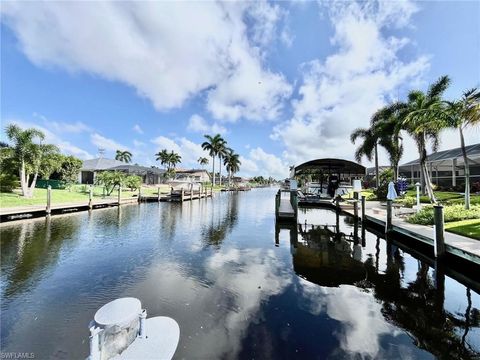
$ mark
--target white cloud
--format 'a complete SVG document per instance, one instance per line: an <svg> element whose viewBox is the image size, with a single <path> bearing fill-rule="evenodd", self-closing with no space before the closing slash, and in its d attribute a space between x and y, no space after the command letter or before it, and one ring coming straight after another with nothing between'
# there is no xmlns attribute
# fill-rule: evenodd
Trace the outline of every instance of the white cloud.
<svg viewBox="0 0 480 360"><path fill-rule="evenodd" d="M69 154L73 155L81 159L89 159L93 157L90 153L80 148L61 138L56 134L51 131L47 128L31 122L20 120L12 119L10 120L6 120L5 123L13 123L23 128L35 128L43 132L45 136L45 143L48 143L56 145L62 153Z"/></svg>
<svg viewBox="0 0 480 360"><path fill-rule="evenodd" d="M88 2L44 2L38 3L6 2L2 5L2 19L16 34L22 50L31 61L40 67L56 66L72 72L85 72L130 85L141 95L151 100L156 108L161 110L179 107L187 100L204 91L208 93L206 97L207 107L216 119L236 120L242 117L256 120L273 119L278 115L284 100L291 93L291 88L283 76L266 68L258 46L260 42L270 40L278 30L276 25L283 17L278 5L260 2L100 2L93 5Z"/></svg>
<svg viewBox="0 0 480 360"><path fill-rule="evenodd" d="M137 124L135 124L133 128L133 130L139 134L143 134L144 132L141 127Z"/></svg>
<svg viewBox="0 0 480 360"><path fill-rule="evenodd" d="M216 123L209 125L204 118L197 114L195 114L190 117L188 125L187 130L204 134L216 134L218 133L223 135L227 133L227 129L223 126Z"/></svg>
<svg viewBox="0 0 480 360"><path fill-rule="evenodd" d="M349 140L350 133L357 127L367 127L372 114L390 99L395 98L399 88L405 85L411 87L417 84L429 66L428 57L422 56L409 62L403 62L399 56L399 51L409 43L408 39L385 35L385 29L408 25L410 17L416 10L415 6L408 2L390 4L378 3L337 2L329 10L332 23L334 27L334 35L331 40L336 52L322 61L317 59L306 64L302 67L303 79L299 89L300 98L292 102L294 113L291 119L275 127L271 137L284 143L286 148L284 156L289 162L297 164L309 159L323 157L338 157L352 159L354 152Z"/></svg>
<svg viewBox="0 0 480 360"><path fill-rule="evenodd" d="M43 121L46 127L57 133L74 133L91 132L93 128L91 128L82 122L79 121L71 123L67 122L52 121L45 116L41 114L34 112L32 117L39 119Z"/></svg>
<svg viewBox="0 0 480 360"><path fill-rule="evenodd" d="M90 139L92 143L93 144L99 148L101 148L115 152L117 150L123 150L121 151L129 150L129 147L126 146L119 143L112 139L108 138L105 137L97 133L94 133L90 135Z"/></svg>
<svg viewBox="0 0 480 360"><path fill-rule="evenodd" d="M277 179L282 179L288 176L289 170L288 164L278 157L273 154L265 152L261 147L257 147L250 150L248 157L242 156L240 157L241 165L239 174L246 176L255 176L260 175L268 177L271 176Z"/></svg>

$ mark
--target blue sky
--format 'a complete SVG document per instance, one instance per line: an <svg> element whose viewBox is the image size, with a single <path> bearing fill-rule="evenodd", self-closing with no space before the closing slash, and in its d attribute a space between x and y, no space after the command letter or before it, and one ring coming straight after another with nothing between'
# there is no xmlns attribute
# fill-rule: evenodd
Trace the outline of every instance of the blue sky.
<svg viewBox="0 0 480 360"><path fill-rule="evenodd" d="M298 2L180 2L58 2L26 3L6 1L1 8L1 114L2 128L11 121L27 127L35 126L46 132L48 141L57 144L62 151L84 158L97 157L99 147L106 149L106 156L112 157L116 149L128 149L134 154L133 161L145 165L155 165L154 153L163 148L180 152L184 160L183 167L196 166L196 158L203 155L200 145L204 134L220 132L241 156L243 175L259 174L286 177L289 165L320 157L353 158L354 148L349 142L349 135L354 128L367 126L371 113L393 99L401 98L412 88L424 89L442 74L451 75L452 83L445 96L457 98L465 89L480 85L480 1ZM458 147L458 135L448 131L442 135L442 148ZM406 139L405 161L417 157L411 141ZM479 129L468 132L467 143L479 142Z"/></svg>

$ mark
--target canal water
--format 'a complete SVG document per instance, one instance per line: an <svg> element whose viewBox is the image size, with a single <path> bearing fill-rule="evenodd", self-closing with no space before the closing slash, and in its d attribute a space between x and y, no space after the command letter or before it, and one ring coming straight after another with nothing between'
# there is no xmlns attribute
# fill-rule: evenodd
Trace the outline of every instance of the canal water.
<svg viewBox="0 0 480 360"><path fill-rule="evenodd" d="M440 276L428 265L366 230L364 244L357 238L353 221L330 210L313 209L299 211L300 228L276 228L274 216L274 197L276 188L239 193L222 193L211 199L175 204L169 203L133 205L1 225L1 352L33 353L36 359L84 359L88 354L88 324L99 307L116 298L130 296L139 298L150 316L170 316L180 324L181 338L175 359L319 359L372 358L385 359L478 358L480 351L480 295L448 276Z"/></svg>

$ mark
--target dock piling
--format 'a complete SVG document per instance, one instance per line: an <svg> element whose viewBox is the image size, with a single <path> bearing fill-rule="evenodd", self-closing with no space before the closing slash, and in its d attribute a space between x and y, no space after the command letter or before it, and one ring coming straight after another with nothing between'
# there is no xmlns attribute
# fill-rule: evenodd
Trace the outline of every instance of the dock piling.
<svg viewBox="0 0 480 360"><path fill-rule="evenodd" d="M159 186L158 188L157 201L160 202L161 195L160 188Z"/></svg>
<svg viewBox="0 0 480 360"><path fill-rule="evenodd" d="M390 231L392 228L392 205L393 201L391 200L387 200L387 211L386 228L386 232Z"/></svg>
<svg viewBox="0 0 480 360"><path fill-rule="evenodd" d="M141 184L138 189L138 202L141 202L142 191L141 186Z"/></svg>
<svg viewBox="0 0 480 360"><path fill-rule="evenodd" d="M361 199L361 203L362 219L362 223L365 223L366 218L365 214L366 202L366 196L362 195Z"/></svg>
<svg viewBox="0 0 480 360"><path fill-rule="evenodd" d="M435 243L434 250L436 258L445 256L445 247L444 224L444 214L442 205L434 205L434 222L435 238L434 236Z"/></svg>
<svg viewBox="0 0 480 360"><path fill-rule="evenodd" d="M358 214L358 200L354 200L353 204L354 206L354 221L357 222L359 217Z"/></svg>
<svg viewBox="0 0 480 360"><path fill-rule="evenodd" d="M47 200L46 213L49 215L51 212L51 187L49 184L47 187Z"/></svg>
<svg viewBox="0 0 480 360"><path fill-rule="evenodd" d="M89 187L89 209L91 210L93 206L93 187L91 184Z"/></svg>
<svg viewBox="0 0 480 360"><path fill-rule="evenodd" d="M119 185L118 192L118 204L120 207L121 199L121 193L122 189L121 185Z"/></svg>

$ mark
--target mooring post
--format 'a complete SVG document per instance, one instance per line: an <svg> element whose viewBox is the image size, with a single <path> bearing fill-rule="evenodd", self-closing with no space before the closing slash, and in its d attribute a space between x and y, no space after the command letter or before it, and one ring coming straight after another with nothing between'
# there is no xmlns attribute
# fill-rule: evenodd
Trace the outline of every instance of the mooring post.
<svg viewBox="0 0 480 360"><path fill-rule="evenodd" d="M386 228L386 232L390 231L392 228L392 205L393 201L391 200L387 200L387 211Z"/></svg>
<svg viewBox="0 0 480 360"><path fill-rule="evenodd" d="M442 205L434 205L434 219L435 241L435 257L439 258L445 256L445 251L444 228L444 214Z"/></svg>
<svg viewBox="0 0 480 360"><path fill-rule="evenodd" d="M160 186L158 187L157 200L159 203L161 198Z"/></svg>
<svg viewBox="0 0 480 360"><path fill-rule="evenodd" d="M354 221L357 222L359 217L358 214L358 200L354 200L353 204L354 206Z"/></svg>
<svg viewBox="0 0 480 360"><path fill-rule="evenodd" d="M139 317L139 337L142 338L146 338L146 328L145 324L147 315L146 309L143 309Z"/></svg>
<svg viewBox="0 0 480 360"><path fill-rule="evenodd" d="M415 184L416 188L416 210L417 214L419 212L421 207L420 204L420 188L421 184L418 182Z"/></svg>
<svg viewBox="0 0 480 360"><path fill-rule="evenodd" d="M47 201L46 212L48 216L51 212L51 187L49 184L47 187Z"/></svg>
<svg viewBox="0 0 480 360"><path fill-rule="evenodd" d="M118 204L120 207L121 199L121 193L122 189L121 185L119 185L118 192Z"/></svg>
<svg viewBox="0 0 480 360"><path fill-rule="evenodd" d="M90 325L90 338L89 336L90 344L90 355L88 359L91 360L100 360L99 334L102 330L98 327L96 327L93 321L92 321Z"/></svg>
<svg viewBox="0 0 480 360"><path fill-rule="evenodd" d="M185 201L184 200L184 190L182 186L181 193L181 202Z"/></svg>
<svg viewBox="0 0 480 360"><path fill-rule="evenodd" d="M362 219L362 223L364 223L366 219L365 211L366 207L366 196L362 195L361 199L361 203Z"/></svg>
<svg viewBox="0 0 480 360"><path fill-rule="evenodd" d="M138 202L141 202L141 194L142 196L141 184L138 189Z"/></svg>
<svg viewBox="0 0 480 360"><path fill-rule="evenodd" d="M90 185L89 190L89 209L91 210L93 206L93 187L94 186Z"/></svg>
<svg viewBox="0 0 480 360"><path fill-rule="evenodd" d="M340 196L338 196L335 198L335 202L336 210L339 211L340 211Z"/></svg>
<svg viewBox="0 0 480 360"><path fill-rule="evenodd" d="M190 201L194 200L193 199L193 183L191 183L190 186Z"/></svg>

